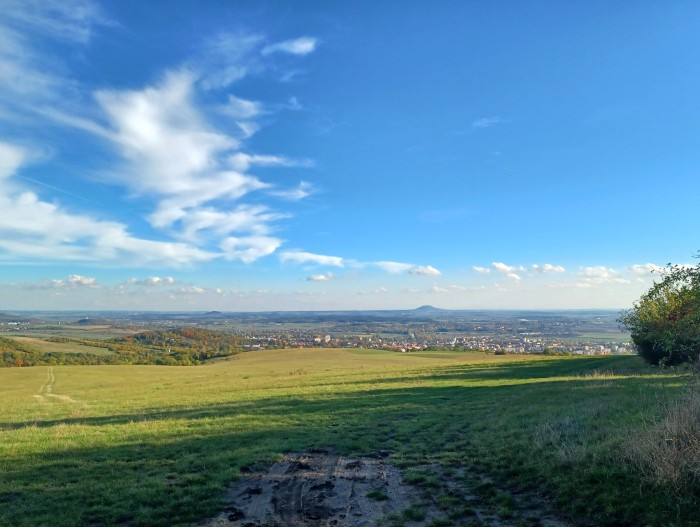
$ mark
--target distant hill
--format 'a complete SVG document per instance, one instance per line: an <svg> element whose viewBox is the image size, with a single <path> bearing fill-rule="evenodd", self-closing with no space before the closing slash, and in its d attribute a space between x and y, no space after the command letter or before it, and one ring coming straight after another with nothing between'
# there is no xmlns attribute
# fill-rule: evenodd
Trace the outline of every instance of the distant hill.
<svg viewBox="0 0 700 527"><path fill-rule="evenodd" d="M438 308L435 307L430 305L424 305L414 309L414 312L425 313L434 313L445 312L449 311L449 310Z"/></svg>

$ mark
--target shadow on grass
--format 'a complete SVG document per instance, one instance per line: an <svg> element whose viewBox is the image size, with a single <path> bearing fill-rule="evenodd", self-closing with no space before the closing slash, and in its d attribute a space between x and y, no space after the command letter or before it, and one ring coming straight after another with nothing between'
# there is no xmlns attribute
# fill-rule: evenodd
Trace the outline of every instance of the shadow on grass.
<svg viewBox="0 0 700 527"><path fill-rule="evenodd" d="M547 392L546 384L575 382L561 377L579 376L598 370L614 372L621 367L624 372L637 371L639 364L637 357L599 358L574 357L536 361L524 359L523 362L450 366L445 366L427 371L423 369L406 372L389 377L340 382L340 392L332 395L331 400L317 401L311 396L300 399L285 397L239 401L193 408L160 410L144 413L120 414L92 417L83 417L0 423L0 430L14 430L32 426L42 428L61 424L94 426L119 425L157 420L217 418L244 413L272 416L286 415L291 411L306 414L351 411L377 404L384 410L383 400L403 400L402 404L412 402L423 406L446 400L458 401L466 398L481 400L501 400L501 395L508 396L509 391L502 392L503 386L458 385L453 387L427 388L420 386L391 389L390 385L421 381L429 382L444 381L471 381L475 383L491 380L513 381L524 380L538 384L537 391ZM388 388L348 390L348 386L388 386ZM664 383L659 379L649 376L645 382ZM624 386L621 379L616 379L616 386ZM482 393L487 393L492 397L483 397Z"/></svg>
<svg viewBox="0 0 700 527"><path fill-rule="evenodd" d="M345 453L367 454L381 448L393 451L395 458L410 462L438 462L445 460L516 478L536 487L546 480L551 497L560 499L565 492L571 502L588 502L578 514L596 519L595 510L603 510L614 524L628 524L629 515L640 515L640 522L653 523L653 518L644 512L645 505L652 512L663 506L662 498L640 499L638 485L624 464L609 466L612 453L604 459L598 472L571 466L559 475L550 472L533 439L540 424L563 413L582 420L580 434L598 437L601 419L612 436L621 432L613 427L629 409L639 391L662 385L665 379L652 376L645 378L612 378L595 393L600 398L610 397L614 404L596 414L582 415L581 410L591 403L591 381L583 379L488 386L431 386L391 387L392 379L383 379L387 387L294 397L280 397L139 414L125 414L30 423L51 433L88 434L81 426L97 428L123 424L124 430L110 430L114 437L96 439L83 447L72 446L79 438L66 437L39 457L17 458L2 467L0 482L0 525L90 525L94 526L185 525L214 514L220 509L227 484L239 476L241 466L269 462L285 452L331 446ZM581 372L583 363L575 359L538 362L530 366L513 364L440 368L434 379L543 379ZM152 423L158 429L154 432L132 430L137 426ZM5 428L23 428L28 423L12 423ZM78 425L66 430L57 425ZM567 485L573 477L578 486ZM598 480L587 481L593 472ZM99 440L106 446L92 446Z"/></svg>

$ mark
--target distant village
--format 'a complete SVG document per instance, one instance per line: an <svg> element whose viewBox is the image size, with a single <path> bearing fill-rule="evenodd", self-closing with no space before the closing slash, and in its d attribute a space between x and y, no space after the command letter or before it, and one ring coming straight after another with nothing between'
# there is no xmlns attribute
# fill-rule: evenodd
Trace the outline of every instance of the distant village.
<svg viewBox="0 0 700 527"><path fill-rule="evenodd" d="M176 318L169 314L142 316L105 318L53 321L53 329L104 324L104 338L108 338L118 328L136 332L151 329L170 329L178 327L192 327L221 331L242 337L245 350L292 348L354 348L391 350L404 353L435 350L478 351L497 354L545 354L608 355L637 353L627 333L621 333L615 312L587 314L537 313L448 313L437 311L420 314L419 318L407 316L402 312L386 314L361 312L353 314L321 313L294 316L276 313L251 315L211 313L200 315L185 314ZM6 316L0 323L0 332L31 332L43 324L37 321Z"/></svg>
<svg viewBox="0 0 700 527"><path fill-rule="evenodd" d="M265 349L318 347L380 349L404 352L411 352L436 350L479 351L500 354L553 354L598 355L625 354L635 353L631 343L567 340L539 337L466 336L447 338L434 337L430 338L418 338L412 335L405 339L386 338L358 335L349 336L313 335L301 335L294 337L287 335L269 335L265 336L250 334L244 336L254 343L246 345L250 349Z"/></svg>

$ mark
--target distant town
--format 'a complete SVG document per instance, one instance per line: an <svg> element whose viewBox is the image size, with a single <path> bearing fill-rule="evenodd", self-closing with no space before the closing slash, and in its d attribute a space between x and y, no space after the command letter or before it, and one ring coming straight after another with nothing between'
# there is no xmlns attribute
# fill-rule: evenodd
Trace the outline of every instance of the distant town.
<svg viewBox="0 0 700 527"><path fill-rule="evenodd" d="M552 354L603 355L636 353L627 333L620 328L617 319L619 313L612 311L453 311L424 306L415 310L375 311L233 313L213 311L205 313L138 313L108 312L90 313L66 312L5 313L0 318L0 334L36 336L63 334L78 336L82 328L90 330L90 336L105 339L120 335L155 329L170 329L186 327L220 331L241 337L243 350L256 350L290 348L352 348L385 349L403 352L442 350L480 351L498 354Z"/></svg>

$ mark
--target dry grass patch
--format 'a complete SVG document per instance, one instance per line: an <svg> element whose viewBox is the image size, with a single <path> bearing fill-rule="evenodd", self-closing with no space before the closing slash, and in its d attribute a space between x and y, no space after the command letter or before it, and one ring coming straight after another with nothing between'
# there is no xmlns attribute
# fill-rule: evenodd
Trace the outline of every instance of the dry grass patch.
<svg viewBox="0 0 700 527"><path fill-rule="evenodd" d="M661 402L659 414L648 421L644 430L630 441L629 455L631 459L647 478L658 484L667 488L675 493L682 493L700 486L700 381L696 382L680 400Z"/></svg>

